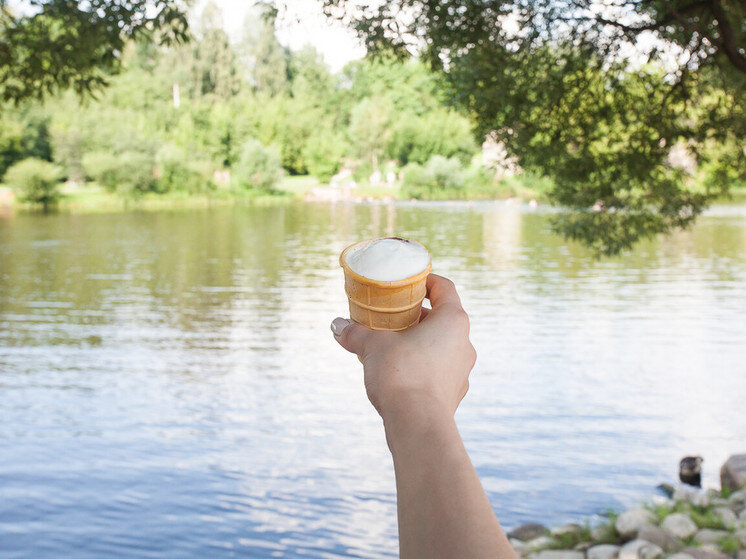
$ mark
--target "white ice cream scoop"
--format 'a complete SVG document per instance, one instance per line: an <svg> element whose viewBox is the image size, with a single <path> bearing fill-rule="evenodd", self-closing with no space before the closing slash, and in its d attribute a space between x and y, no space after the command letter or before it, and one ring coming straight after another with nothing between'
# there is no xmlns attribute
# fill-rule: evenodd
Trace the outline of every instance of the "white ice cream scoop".
<svg viewBox="0 0 746 559"><path fill-rule="evenodd" d="M427 268L431 260L430 255L426 248L418 243L399 238L384 238L370 242L352 250L346 256L346 261L351 270L360 275L373 280L382 281L396 281L405 279L418 274Z"/></svg>

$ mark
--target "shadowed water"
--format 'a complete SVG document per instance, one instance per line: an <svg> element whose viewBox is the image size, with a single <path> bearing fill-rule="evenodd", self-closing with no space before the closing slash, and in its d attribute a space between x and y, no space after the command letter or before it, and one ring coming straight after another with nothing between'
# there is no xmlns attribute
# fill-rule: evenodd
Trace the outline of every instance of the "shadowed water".
<svg viewBox="0 0 746 559"><path fill-rule="evenodd" d="M744 451L746 375L746 210L724 207L701 219L694 230L642 245L632 255L600 262L549 233L546 216L504 204L316 205L108 215L19 215L0 221L0 557L377 557L397 555L393 470L378 417L365 398L359 362L334 344L328 322L347 311L337 256L345 245L362 238L396 234L421 240L434 254L434 271L454 278L472 318L472 338L480 356L458 418L464 439L498 516L507 528L531 520L553 524L587 519L608 509L632 505L647 497L658 482L675 478L678 459L689 452L703 454L706 484L715 485L719 465L731 452Z"/></svg>

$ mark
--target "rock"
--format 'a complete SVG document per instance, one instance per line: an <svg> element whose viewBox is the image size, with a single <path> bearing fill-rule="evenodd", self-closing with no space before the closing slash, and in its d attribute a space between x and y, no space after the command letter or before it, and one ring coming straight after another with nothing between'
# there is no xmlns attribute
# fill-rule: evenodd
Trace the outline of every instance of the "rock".
<svg viewBox="0 0 746 559"><path fill-rule="evenodd" d="M583 529L580 525L572 523L550 529L551 536L558 537L569 534L580 534Z"/></svg>
<svg viewBox="0 0 746 559"><path fill-rule="evenodd" d="M741 520L746 520L746 509L745 509L740 512L738 517L740 521Z"/></svg>
<svg viewBox="0 0 746 559"><path fill-rule="evenodd" d="M746 528L742 528L744 529L739 529L734 532L733 531L732 537L740 543L741 547L746 548Z"/></svg>
<svg viewBox="0 0 746 559"><path fill-rule="evenodd" d="M722 553L715 551L709 551L706 549L701 549L697 547L686 547L680 551L692 556L695 559L730 559L732 558L724 553Z"/></svg>
<svg viewBox="0 0 746 559"><path fill-rule="evenodd" d="M719 517L722 523L726 528L731 529L735 526L737 519L736 515L730 508L724 507L720 507L713 509L713 513Z"/></svg>
<svg viewBox="0 0 746 559"><path fill-rule="evenodd" d="M587 559L617 559L620 550L620 546L607 544L601 544L589 548L586 553Z"/></svg>
<svg viewBox="0 0 746 559"><path fill-rule="evenodd" d="M672 499L677 502L685 502L689 500L689 491L681 487L677 487L674 491Z"/></svg>
<svg viewBox="0 0 746 559"><path fill-rule="evenodd" d="M728 532L724 530L702 529L694 536L695 540L696 541L701 544L718 544L722 539L728 535Z"/></svg>
<svg viewBox="0 0 746 559"><path fill-rule="evenodd" d="M526 542L540 536L548 534L549 530L543 525L536 523L528 523L517 528L508 533L508 537L514 539Z"/></svg>
<svg viewBox="0 0 746 559"><path fill-rule="evenodd" d="M713 506L723 507L727 507L731 505L730 501L727 499L720 497L714 497L710 499L710 504Z"/></svg>
<svg viewBox="0 0 746 559"><path fill-rule="evenodd" d="M549 536L540 536L527 542L527 544L532 551L539 551L546 548L551 546L556 543L555 539Z"/></svg>
<svg viewBox="0 0 746 559"><path fill-rule="evenodd" d="M736 491L742 488L746 488L746 454L731 455L726 462L722 466L720 471L721 487L726 488L732 491Z"/></svg>
<svg viewBox="0 0 746 559"><path fill-rule="evenodd" d="M705 493L701 492L698 492L691 494L690 499L691 504L695 506L702 507L706 507L710 506L711 502L710 497Z"/></svg>
<svg viewBox="0 0 746 559"><path fill-rule="evenodd" d="M558 550L544 550L530 555L528 559L584 559L585 555L582 551Z"/></svg>
<svg viewBox="0 0 746 559"><path fill-rule="evenodd" d="M622 513L616 520L615 526L617 531L623 539L631 539L635 537L640 528L647 524L652 524L655 520L655 516L649 511L645 509L635 509Z"/></svg>
<svg viewBox="0 0 746 559"><path fill-rule="evenodd" d="M618 559L656 559L662 555L663 551L659 546L644 540L636 539L627 543L619 550Z"/></svg>
<svg viewBox="0 0 746 559"><path fill-rule="evenodd" d="M656 488L669 498L673 497L675 491L675 487L673 485L666 483L660 483Z"/></svg>
<svg viewBox="0 0 746 559"><path fill-rule="evenodd" d="M573 547L574 550L581 551L586 551L591 547L593 546L593 542L583 541L584 542L580 542Z"/></svg>
<svg viewBox="0 0 746 559"><path fill-rule="evenodd" d="M746 559L746 550L742 551L739 551L737 555L737 559Z"/></svg>
<svg viewBox="0 0 746 559"><path fill-rule="evenodd" d="M742 504L746 503L746 490L740 490L732 493L728 499L729 504Z"/></svg>
<svg viewBox="0 0 746 559"><path fill-rule="evenodd" d="M732 559L727 555L719 552L715 552L703 549L691 547L687 547L682 550L682 553L692 556L693 559Z"/></svg>
<svg viewBox="0 0 746 559"><path fill-rule="evenodd" d="M680 552L669 556L668 559L695 559L691 555L681 552Z"/></svg>
<svg viewBox="0 0 746 559"><path fill-rule="evenodd" d="M667 532L659 527L647 525L640 529L636 538L647 541L656 545L667 551L675 551L682 548L682 546L678 540Z"/></svg>
<svg viewBox="0 0 746 559"><path fill-rule="evenodd" d="M698 530L696 525L689 517L684 514L678 513L674 513L665 518L661 526L664 530L674 537L680 539L685 539L695 534Z"/></svg>
<svg viewBox="0 0 746 559"><path fill-rule="evenodd" d="M530 547L524 542L520 540L514 539L509 539L509 541L514 550L519 557L524 557L530 553Z"/></svg>

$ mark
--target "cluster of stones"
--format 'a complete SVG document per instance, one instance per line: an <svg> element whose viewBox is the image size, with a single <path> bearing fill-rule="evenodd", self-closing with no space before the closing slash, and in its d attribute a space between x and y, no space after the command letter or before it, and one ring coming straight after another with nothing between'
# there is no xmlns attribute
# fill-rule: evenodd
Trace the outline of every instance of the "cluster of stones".
<svg viewBox="0 0 746 559"><path fill-rule="evenodd" d="M526 524L507 534L512 545L519 557L530 559L746 559L746 454L730 458L721 471L722 490L695 491L663 486L668 496L654 506L627 511L601 525L592 528L571 524L549 529L539 524ZM727 469L728 464L735 464L735 468Z"/></svg>

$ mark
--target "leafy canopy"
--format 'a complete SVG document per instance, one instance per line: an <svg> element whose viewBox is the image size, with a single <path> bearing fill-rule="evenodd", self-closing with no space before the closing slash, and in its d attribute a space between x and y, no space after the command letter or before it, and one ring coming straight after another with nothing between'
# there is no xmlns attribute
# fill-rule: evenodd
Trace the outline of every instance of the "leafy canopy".
<svg viewBox="0 0 746 559"><path fill-rule="evenodd" d="M0 99L8 101L16 101L42 96L70 86L79 93L88 93L107 84L107 75L119 71L121 55L128 40L143 36L156 36L162 42L182 41L188 36L184 2L178 0L30 0L22 11L12 9L7 0L0 0Z"/></svg>
<svg viewBox="0 0 746 559"><path fill-rule="evenodd" d="M614 255L641 238L689 225L711 200L727 192L734 182L746 180L746 155L742 146L746 131L746 3L732 0L613 0L609 2L570 0L384 0L371 6L350 0L324 0L327 13L348 23L364 38L370 51L391 50L405 56L416 53L442 73L450 87L450 101L468 109L476 118L480 134L492 133L517 155L524 169L553 177L556 183L551 199L576 212L559 217L554 225L566 236L586 242L599 253ZM704 181L671 161L671 149L678 145L707 172Z"/></svg>

